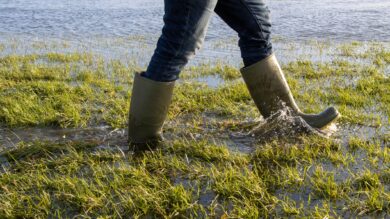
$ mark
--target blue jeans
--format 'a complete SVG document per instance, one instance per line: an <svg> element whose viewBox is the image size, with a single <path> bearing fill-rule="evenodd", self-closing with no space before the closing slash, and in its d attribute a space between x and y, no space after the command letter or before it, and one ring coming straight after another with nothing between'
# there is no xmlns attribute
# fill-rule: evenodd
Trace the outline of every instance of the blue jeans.
<svg viewBox="0 0 390 219"><path fill-rule="evenodd" d="M245 67L253 64L263 59L272 53L272 45L270 39L270 30L271 26L268 7L265 5L264 0L165 0L165 6L164 25L161 36L158 41L157 47L146 71L143 76L156 81L168 82L177 80L181 71L188 62L195 54L196 50L200 48L204 40L210 18L215 11L228 25L238 33L239 39L239 46Z"/></svg>

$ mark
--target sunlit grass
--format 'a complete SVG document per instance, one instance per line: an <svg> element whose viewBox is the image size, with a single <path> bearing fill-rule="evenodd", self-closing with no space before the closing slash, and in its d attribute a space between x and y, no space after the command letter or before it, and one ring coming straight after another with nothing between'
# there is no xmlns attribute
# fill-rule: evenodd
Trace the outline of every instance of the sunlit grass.
<svg viewBox="0 0 390 219"><path fill-rule="evenodd" d="M390 105L390 82L385 70L389 63L389 51L376 43L351 42L336 48L337 57L330 61L318 62L300 59L282 65L294 95L305 112L317 112L329 105L335 105L343 115L339 124L340 132L346 127L371 129L373 133L345 131L340 141L310 136L301 136L295 140L282 138L260 143L252 142L250 153L232 150L225 142L231 143L229 133L240 131L242 122L255 120L259 115L240 76L239 68L221 63L215 65L207 64L187 68L183 73L181 82L177 84L166 127L166 131L175 135L156 151L135 155L119 149L111 150L99 149L100 142L22 142L1 152L2 167L0 177L0 218L56 218L85 217L118 218L122 217L195 218L214 217L221 218L283 218L287 217L310 218L334 218L346 216L384 217L390 213L389 131ZM8 55L0 57L0 123L6 128L29 127L84 127L106 125L115 128L125 128L134 72L139 71L139 67L117 60L107 60L95 54L85 53L33 53L25 55ZM217 76L226 82L216 87L190 80L205 76ZM325 50L332 45L314 43L315 48ZM42 42L37 48L52 48ZM0 52L7 47L0 45ZM354 61L362 59L367 62Z"/></svg>

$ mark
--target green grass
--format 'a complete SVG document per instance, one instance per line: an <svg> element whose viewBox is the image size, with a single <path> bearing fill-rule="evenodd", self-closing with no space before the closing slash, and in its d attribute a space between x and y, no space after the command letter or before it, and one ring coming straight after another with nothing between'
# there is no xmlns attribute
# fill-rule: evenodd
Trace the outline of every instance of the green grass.
<svg viewBox="0 0 390 219"><path fill-rule="evenodd" d="M343 115L339 123L339 141L312 136L300 136L294 140L282 138L261 142L249 138L250 153L234 150L235 141L228 134L247 130L259 115L240 76L239 69L222 63L214 65L207 64L187 68L182 75L183 83L177 83L165 130L169 137L164 146L152 152L136 155L116 149L99 149L102 142L95 141L81 142L77 141L62 143L36 141L32 142L21 142L1 151L2 166L0 176L0 218L70 218L75 217L96 218L147 217L170 218L283 218L287 217L308 218L337 218L346 216L387 217L390 213L389 131L390 113L389 78L385 71L389 64L389 51L381 43L351 42L337 46L333 60L318 62L302 59L295 60L283 65L288 81L301 108L307 112L317 112L329 105L335 105ZM8 54L0 57L0 123L7 128L40 127L85 127L105 125L115 128L126 128L133 74L141 69L135 65L118 60L107 60L96 54L84 53L32 53L25 55ZM217 76L226 82L214 89L193 79L206 76ZM331 45L314 42L313 46L325 53ZM56 47L42 43L36 45L37 49ZM360 129L373 131L354 131ZM137 37L129 40L144 39Z"/></svg>
<svg viewBox="0 0 390 219"><path fill-rule="evenodd" d="M156 151L136 156L119 151L95 150L96 143L83 143L77 142L60 144L37 142L20 144L15 148L2 153L10 163L4 170L0 177L0 213L1 217L50 217L65 216L69 217L77 215L91 217L110 215L116 217L123 217L127 215L169 217L180 215L196 217L212 216L243 217L257 217L268 215L283 217L291 215L311 216L320 210L310 203L312 199L322 199L333 205L335 200L350 202L347 207L338 213L349 212L353 213L356 209L369 209L377 214L389 212L388 192L383 186L389 182L385 175L381 176L372 172L381 170L386 167L376 167L371 171L365 170L356 174L348 174L340 180L335 178L339 170L353 170L351 160L343 160L342 156L337 159L332 159L332 153L341 153L339 144L329 141L324 142L315 138L303 137L301 143L289 146L283 141L276 141L268 145L259 145L253 155L231 152L223 145L214 145L205 141L177 140ZM303 203L288 196L279 197L281 193L303 190L309 191L310 196L303 196ZM331 171L324 171L329 159L337 166ZM313 206L311 208L298 207L301 205Z"/></svg>

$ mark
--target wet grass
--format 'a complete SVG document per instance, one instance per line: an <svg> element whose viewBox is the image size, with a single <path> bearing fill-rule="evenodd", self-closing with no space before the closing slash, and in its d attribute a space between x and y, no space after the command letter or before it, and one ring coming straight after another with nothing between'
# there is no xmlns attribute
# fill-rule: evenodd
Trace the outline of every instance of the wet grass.
<svg viewBox="0 0 390 219"><path fill-rule="evenodd" d="M296 215L312 217L316 215L333 217L345 214L383 215L389 212L388 177L386 166L378 166L369 170L362 168L356 171L353 167L352 151L342 151L341 146L333 142L303 137L302 142L289 145L282 141L277 141L264 145L259 145L253 155L231 152L223 145L214 145L206 141L177 140L156 151L139 156L126 154L121 151L94 150L94 144L70 143L57 145L52 143L35 142L21 145L3 154L10 162L8 166L4 166L0 180L1 184L0 215L4 217L45 217L74 216L93 217L102 216L125 217L125 215L170 217L182 215L193 217L215 216L220 217L261 217L267 215L281 217ZM337 166L331 171L325 170L329 161ZM344 202L343 209L338 209L338 202ZM301 193L300 197L289 195L292 193ZM351 172L347 174L341 174L337 171ZM382 159L377 156L369 159Z"/></svg>
<svg viewBox="0 0 390 219"><path fill-rule="evenodd" d="M177 85L166 128L167 142L158 150L140 155L129 154L117 147L101 148L102 142L89 141L53 142L38 141L30 142L21 142L1 151L0 198L0 218L54 217L119 218L131 215L135 218L156 217L188 217L193 218L216 217L230 218L289 217L328 218L365 216L370 217L387 217L390 213L389 131L390 105L390 83L387 69L389 65L389 50L380 43L351 42L341 45L334 50L338 55L331 61L318 62L307 59L299 59L283 65L288 80L300 106L307 112L316 112L328 105L336 105L342 114L337 140L308 136L301 136L294 140L281 138L261 143L255 140L249 140L250 153L232 150L231 144L239 144L228 134L247 130L242 123L255 120L259 115L240 76L238 68L221 63L216 65L206 64L188 68L183 72L182 81ZM0 58L0 123L6 128L29 127L85 127L105 125L115 128L125 128L131 92L133 73L142 70L135 65L116 60L107 60L95 54L85 53L61 53L51 52L22 55L5 55ZM226 81L222 85L211 87L192 79L206 76L218 77ZM363 128L374 131L367 133L345 131L349 126L353 130ZM327 50L323 44L318 44L320 50Z"/></svg>

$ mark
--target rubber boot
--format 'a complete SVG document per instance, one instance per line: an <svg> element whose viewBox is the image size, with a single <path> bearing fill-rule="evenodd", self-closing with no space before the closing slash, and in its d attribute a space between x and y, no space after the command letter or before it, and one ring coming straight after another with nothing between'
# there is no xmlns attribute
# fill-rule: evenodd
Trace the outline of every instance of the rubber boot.
<svg viewBox="0 0 390 219"><path fill-rule="evenodd" d="M320 129L324 128L339 117L339 112L334 107L330 107L321 113L317 114L303 114L295 102L282 70L274 54L248 67L241 69L242 76L257 107L265 119L284 107L289 107L305 120L312 127Z"/></svg>
<svg viewBox="0 0 390 219"><path fill-rule="evenodd" d="M128 132L128 138L130 149L136 152L148 150L152 150L158 146L163 141L162 130L163 125L166 118L171 101L175 82L157 82L144 77L137 73L134 79L133 88L130 106Z"/></svg>

